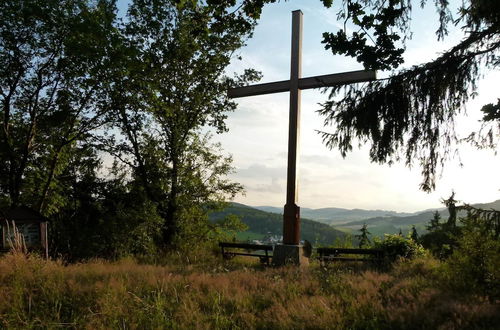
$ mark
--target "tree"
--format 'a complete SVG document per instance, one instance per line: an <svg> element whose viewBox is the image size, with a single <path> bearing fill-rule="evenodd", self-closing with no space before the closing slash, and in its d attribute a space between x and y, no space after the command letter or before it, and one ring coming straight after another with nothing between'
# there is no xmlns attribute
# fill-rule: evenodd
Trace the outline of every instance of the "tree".
<svg viewBox="0 0 500 330"><path fill-rule="evenodd" d="M412 240L416 242L420 241L419 240L419 238L415 225L412 225L412 227L410 231L410 235L409 235Z"/></svg>
<svg viewBox="0 0 500 330"><path fill-rule="evenodd" d="M211 146L207 137L200 139L200 129L210 126L220 133L227 130L224 122L229 111L233 111L237 105L226 96L227 88L253 80L260 76L251 69L237 79L231 79L223 73L235 53L244 43L245 38L251 34L255 20L247 15L245 6L232 10L232 2L209 1L205 3L192 0L186 1L160 0L136 0L130 5L123 31L125 45L122 54L123 75L116 80L114 97L115 124L122 132L105 142L110 152L130 166L133 176L140 181L149 199L154 202L163 220L163 243L170 246L179 235L200 227L192 224L209 221L205 214L225 199L229 199L242 190L242 186L223 178L232 171L230 158L221 156L217 147Z"/></svg>
<svg viewBox="0 0 500 330"><path fill-rule="evenodd" d="M449 217L447 221L446 225L449 229L456 228L457 214L457 209L456 204L458 201L454 199L455 194L453 191L451 195L448 199L444 200L443 198L442 202L447 208L449 213Z"/></svg>
<svg viewBox="0 0 500 330"><path fill-rule="evenodd" d="M442 199L441 202L448 208L449 216L446 223L440 223L441 217L438 211L435 211L433 218L427 226L429 232L422 236L420 240L423 246L429 249L433 253L441 258L447 258L458 245L462 234L462 228L457 225L457 215L462 206L455 205L458 201L454 199L456 194L453 191L448 199Z"/></svg>
<svg viewBox="0 0 500 330"><path fill-rule="evenodd" d="M57 176L63 169L70 152L81 140L88 139L89 133L102 126L107 109L106 102L113 59L112 45L114 41L112 23L115 17L115 8L112 1L65 0L61 1L20 0L16 1L5 1L0 4L0 109L0 199L4 199L4 203L13 206L27 204L47 214L53 213L59 205Z"/></svg>
<svg viewBox="0 0 500 330"><path fill-rule="evenodd" d="M364 248L369 246L370 244L370 240L368 236L372 234L367 230L367 224L364 224L360 230L360 234L355 236L359 241L358 245L360 249L361 248Z"/></svg>
<svg viewBox="0 0 500 330"><path fill-rule="evenodd" d="M156 207L145 195L138 181L128 179L126 169L116 163L108 170L105 178L98 174L103 171L103 166L97 149L84 146L73 151L61 175L60 181L61 193L65 195L68 202L61 206L55 214L51 215L49 223L50 229L50 255L58 255L69 261L76 261L95 257L113 259L129 255L154 256L157 251L157 244L160 240L161 227L162 221L157 212Z"/></svg>
<svg viewBox="0 0 500 330"><path fill-rule="evenodd" d="M393 73L389 78L362 84L333 88L329 100L323 104L319 113L325 117L325 126L335 125L335 133L321 132L325 144L330 148L338 148L343 156L350 152L357 138L360 144L371 143L370 160L380 163L390 163L403 159L409 167L416 162L421 166L423 178L420 188L426 191L435 189L435 177L438 167L448 159L454 143L461 142L454 129L454 121L458 114L464 112L467 101L476 94L476 84L486 70L496 70L500 65L499 57L500 45L500 1L469 0L463 1L454 18L448 1L435 1L440 25L436 33L439 40L446 36L450 25L461 26L466 36L459 43L432 61ZM406 41L411 35L410 26L413 0L342 0L343 6L337 17L350 25L351 34L346 28L334 34L325 32L323 40L326 49L330 49L333 54L342 54L354 57L368 69L388 70L397 68L402 64ZM494 147L500 135L499 103L486 105L482 108L484 124L491 124L490 129L483 127L481 136L472 135L468 138L482 147ZM422 6L426 4L426 0L419 2ZM327 7L332 3L323 1Z"/></svg>
<svg viewBox="0 0 500 330"><path fill-rule="evenodd" d="M455 239L457 243L451 255L445 264L448 271L445 273L449 278L451 285L465 292L479 292L487 296L493 301L500 296L499 284L500 280L500 211L496 210L484 210L466 204L456 207L459 209L467 212L466 216L460 218L461 226L461 230L456 234Z"/></svg>
<svg viewBox="0 0 500 330"><path fill-rule="evenodd" d="M439 212L439 211L436 210L433 215L433 219L431 219L429 223L426 227L429 232L431 232L439 229L441 224L440 225L441 216Z"/></svg>

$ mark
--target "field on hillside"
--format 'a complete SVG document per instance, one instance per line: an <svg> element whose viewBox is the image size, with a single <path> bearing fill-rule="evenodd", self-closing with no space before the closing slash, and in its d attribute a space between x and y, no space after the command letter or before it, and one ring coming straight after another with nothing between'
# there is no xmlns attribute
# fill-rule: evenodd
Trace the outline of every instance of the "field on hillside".
<svg viewBox="0 0 500 330"><path fill-rule="evenodd" d="M499 302L476 294L465 294L455 291L443 274L441 263L429 257L396 264L392 269L381 271L360 266L344 265L326 268L314 263L306 268L265 268L255 263L239 259L224 263L218 256L208 255L187 258L172 254L163 266L145 265L131 259L114 262L97 261L68 265L55 261L45 261L38 258L11 254L0 257L0 328L74 328L101 329L116 328L125 329L182 328L243 329L262 328L285 329L295 328L374 329L386 328L401 329L452 329L475 328L492 329L500 324Z"/></svg>

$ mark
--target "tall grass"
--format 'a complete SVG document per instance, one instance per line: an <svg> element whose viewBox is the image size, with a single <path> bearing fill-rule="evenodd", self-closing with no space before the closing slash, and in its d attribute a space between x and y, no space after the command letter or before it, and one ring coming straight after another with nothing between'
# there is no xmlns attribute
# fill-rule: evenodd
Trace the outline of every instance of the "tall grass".
<svg viewBox="0 0 500 330"><path fill-rule="evenodd" d="M382 272L345 266L324 268L317 265L307 268L263 268L245 261L225 263L212 259L203 263L179 264L177 260L165 266L143 265L131 259L111 263L97 260L85 263L66 265L58 261L46 261L36 256L23 257L16 254L8 254L0 259L0 328L53 328L60 327L98 329L118 328L125 329L189 328L206 329L302 328L315 329L377 329L384 328L427 329L492 328L500 324L499 305L480 296L464 296L446 290L446 286L440 285L439 262L428 258L397 265L390 271Z"/></svg>
<svg viewBox="0 0 500 330"><path fill-rule="evenodd" d="M13 220L9 226L9 221L6 221L7 227L7 244L11 251L15 254L27 255L28 251L23 234L19 231L14 221Z"/></svg>

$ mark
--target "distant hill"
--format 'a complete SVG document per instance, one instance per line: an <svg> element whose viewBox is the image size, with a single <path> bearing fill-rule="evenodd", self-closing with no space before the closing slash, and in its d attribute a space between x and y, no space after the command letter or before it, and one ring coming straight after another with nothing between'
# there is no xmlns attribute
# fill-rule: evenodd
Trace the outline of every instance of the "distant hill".
<svg viewBox="0 0 500 330"><path fill-rule="evenodd" d="M346 209L345 208L320 208L319 209L301 208L301 216L312 219L326 224L333 225L338 229L347 232L354 232L360 229L365 222L373 236L381 236L385 233L389 234L398 233L400 230L406 234L414 224L420 234L426 232L426 226L433 217L435 210L439 212L444 222L449 216L447 208L421 210L420 212L410 213L380 210ZM480 208L500 210L500 199L493 202L473 204L473 206ZM278 214L283 212L282 208L269 206L257 206L253 208ZM458 215L463 217L464 213Z"/></svg>
<svg viewBox="0 0 500 330"><path fill-rule="evenodd" d="M377 217L384 217L395 216L400 217L414 215L414 213L408 213L383 210L369 210L357 209L333 208L322 208L318 209L302 208L301 206L300 212L303 217L315 220L324 223L332 225L336 225L354 221ZM265 211L279 214L283 214L283 208L268 206L255 206L254 208Z"/></svg>
<svg viewBox="0 0 500 330"><path fill-rule="evenodd" d="M265 235L282 235L283 225L282 215L276 213L272 213L264 211L238 203L231 203L231 205L222 211L218 212L212 212L209 216L212 221L222 219L231 214L238 216L243 222L249 226L249 232ZM334 243L336 239L340 239L345 237L345 233L326 224L304 218L301 218L301 239L309 241L314 244L316 242L323 244L330 244Z"/></svg>
<svg viewBox="0 0 500 330"><path fill-rule="evenodd" d="M405 235L414 224L420 234L426 232L426 226L433 217L435 210L425 210L413 213L407 213L383 210L344 209L331 207L318 209L301 208L301 239L305 239L322 244L332 244L338 238L344 238L347 233L356 233L365 222L373 236L380 236L397 233L401 230ZM269 235L282 235L282 207L262 206L252 207L237 203L231 203L229 207L220 212L215 212L210 215L211 220L221 219L230 214L238 215L249 227L248 232L239 234L239 238L250 239L257 238ZM475 207L500 210L500 200L489 203L473 204ZM446 208L437 209L444 223L449 215Z"/></svg>
<svg viewBox="0 0 500 330"><path fill-rule="evenodd" d="M398 216L376 217L345 223L339 226L339 228L354 230L359 229L362 225L366 223L372 234L377 235L380 233L386 233L390 234L399 232L400 228L405 234L414 224L420 233L425 232L425 227L433 217L435 211L430 211L428 210L408 216ZM479 208L500 210L500 200L489 203L473 204L473 206ZM446 207L438 210L443 222L449 217L449 213ZM466 212L462 212L457 215L460 216L464 216ZM393 227L392 231L388 230Z"/></svg>

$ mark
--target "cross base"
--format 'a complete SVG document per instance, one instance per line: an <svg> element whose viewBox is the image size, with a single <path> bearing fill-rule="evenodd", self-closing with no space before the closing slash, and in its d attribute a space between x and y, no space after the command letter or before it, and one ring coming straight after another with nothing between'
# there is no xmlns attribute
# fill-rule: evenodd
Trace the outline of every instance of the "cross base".
<svg viewBox="0 0 500 330"><path fill-rule="evenodd" d="M276 245L274 248L272 262L274 266L297 265L295 266L309 266L309 259L306 252L304 250L304 246L300 245L288 245L284 244L282 245Z"/></svg>
<svg viewBox="0 0 500 330"><path fill-rule="evenodd" d="M284 206L284 210L283 219L284 219L283 226L283 243L290 245L298 245L300 242L300 207L293 203L288 203Z"/></svg>

